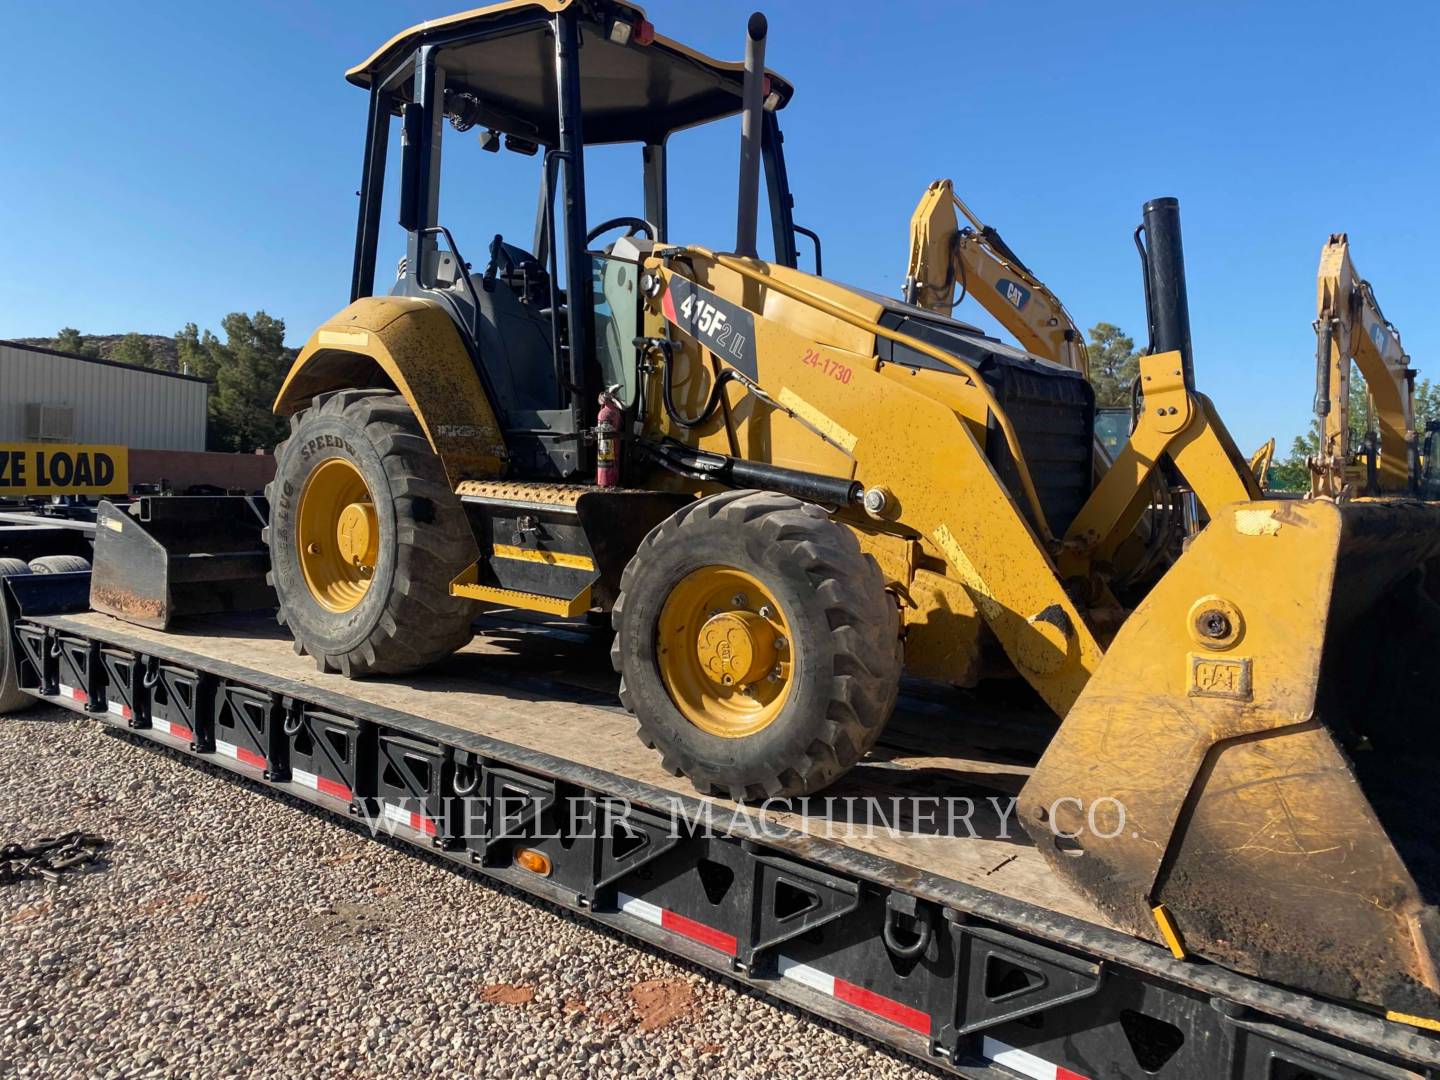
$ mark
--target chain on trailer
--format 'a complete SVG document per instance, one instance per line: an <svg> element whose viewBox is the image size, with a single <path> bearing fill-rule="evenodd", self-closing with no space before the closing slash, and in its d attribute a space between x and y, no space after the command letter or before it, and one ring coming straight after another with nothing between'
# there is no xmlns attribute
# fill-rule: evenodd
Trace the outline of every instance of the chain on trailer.
<svg viewBox="0 0 1440 1080"><path fill-rule="evenodd" d="M270 674L131 637L119 626L100 635L62 614L83 609L64 578L8 580L16 673L21 690L281 791L495 879L958 1075L982 1080L1019 1077L1283 1080L1440 1078L1440 1047L1419 1032L1201 964L1182 964L1151 945L955 882L945 891L924 874L838 844L780 829L756 834L706 828L699 798L677 797L624 777Z"/></svg>

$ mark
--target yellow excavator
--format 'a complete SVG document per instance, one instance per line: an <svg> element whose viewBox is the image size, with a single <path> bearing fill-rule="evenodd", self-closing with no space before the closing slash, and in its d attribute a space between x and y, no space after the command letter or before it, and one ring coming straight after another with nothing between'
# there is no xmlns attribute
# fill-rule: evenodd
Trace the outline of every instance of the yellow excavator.
<svg viewBox="0 0 1440 1080"><path fill-rule="evenodd" d="M876 741L903 672L969 687L992 677L1024 680L1056 716L1057 730L1021 794L1018 815L1055 868L1134 934L1316 992L1410 1014L1440 1016L1440 921L1425 813L1390 797L1400 781L1434 765L1432 577L1420 575L1440 554L1440 507L1404 498L1267 502L1196 381L1176 200L1155 199L1143 208L1149 328L1135 432L1097 484L1092 466L1094 404L1078 340L1068 365L1051 364L937 313L801 272L779 118L795 90L763 64L767 24L752 15L743 63L718 62L657 33L639 8L619 0L512 0L406 29L348 73L369 99L351 303L315 329L274 403L292 426L278 456L266 535L281 618L320 668L356 676L406 672L442 658L466 640L479 604L613 621L622 700L663 762L705 792L744 800L817 791L841 777ZM673 131L741 118L735 249L719 253L670 234L666 145ZM529 249L495 235L480 266L465 261L441 213L442 142L449 174L477 173L500 150L532 158L540 211ZM1150 477L1162 467L1185 479L1184 554L1137 575L1133 538L1153 510ZM586 214L585 148L599 143L634 148L634 215L593 223ZM376 287L383 195L391 182L406 252L394 284ZM772 224L763 259L757 229L762 195ZM469 178L446 198L475 200Z"/></svg>
<svg viewBox="0 0 1440 1080"><path fill-rule="evenodd" d="M1417 490L1420 484L1420 449L1414 420L1413 397L1416 374L1396 328L1382 313L1370 283L1359 275L1352 261L1347 233L1332 233L1323 248L1317 278L1317 316L1314 326L1317 335L1315 411L1321 436L1320 452L1310 463L1312 495L1337 498L1351 493L1401 494ZM1363 378L1376 430L1366 434L1363 446L1354 446L1351 424L1351 372L1356 367Z"/></svg>
<svg viewBox="0 0 1440 1080"><path fill-rule="evenodd" d="M969 295L982 305L1028 352L1089 376L1089 363L1084 336L1057 296L1025 265L994 228L983 223L954 191L952 180L932 181L917 206L910 223L910 250L903 292L906 302L947 317ZM961 228L956 217L957 209L969 224Z"/></svg>

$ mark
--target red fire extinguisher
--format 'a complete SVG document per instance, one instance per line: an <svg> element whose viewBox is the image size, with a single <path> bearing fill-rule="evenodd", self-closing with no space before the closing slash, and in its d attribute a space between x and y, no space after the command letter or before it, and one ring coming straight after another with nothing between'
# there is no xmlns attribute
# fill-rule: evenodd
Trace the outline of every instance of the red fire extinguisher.
<svg viewBox="0 0 1440 1080"><path fill-rule="evenodd" d="M619 439L624 417L621 405L612 391L606 390L599 395L599 409L596 428L597 466L596 479L597 486L604 488L618 487L620 483Z"/></svg>

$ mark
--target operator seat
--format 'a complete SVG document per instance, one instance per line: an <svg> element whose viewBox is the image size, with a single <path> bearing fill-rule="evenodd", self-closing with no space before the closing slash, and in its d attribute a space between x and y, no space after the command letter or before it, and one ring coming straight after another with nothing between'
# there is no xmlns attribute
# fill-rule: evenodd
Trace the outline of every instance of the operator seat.
<svg viewBox="0 0 1440 1080"><path fill-rule="evenodd" d="M451 251L434 249L428 252L422 286L402 272L391 293L438 299L449 308L457 323L473 332L478 361L497 400L495 404L506 428L545 428L549 421L535 414L560 408L564 399L556 381L550 301L550 277L543 264L533 255L504 241L498 233L490 245L490 260L483 274L470 274ZM563 334L565 325L564 294L556 291L560 309L554 314Z"/></svg>
<svg viewBox="0 0 1440 1080"><path fill-rule="evenodd" d="M503 412L511 414L560 408L563 400L555 376L552 319L550 309L550 274L535 256L505 241L498 233L490 245L490 262L482 275L471 275L479 305L475 327L480 362L490 376ZM563 293L556 293L560 308L554 315L562 329L565 324Z"/></svg>

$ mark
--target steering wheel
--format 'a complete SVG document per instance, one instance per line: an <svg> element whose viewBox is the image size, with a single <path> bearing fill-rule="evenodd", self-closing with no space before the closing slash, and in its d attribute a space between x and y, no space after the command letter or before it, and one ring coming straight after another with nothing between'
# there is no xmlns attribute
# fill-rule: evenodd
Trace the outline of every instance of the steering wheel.
<svg viewBox="0 0 1440 1080"><path fill-rule="evenodd" d="M587 247L599 236L613 229L623 226L628 226L625 236L633 236L642 231L648 239L654 241L656 237L656 229L652 224L642 218L630 216L621 216L604 221L590 230L585 237Z"/></svg>

